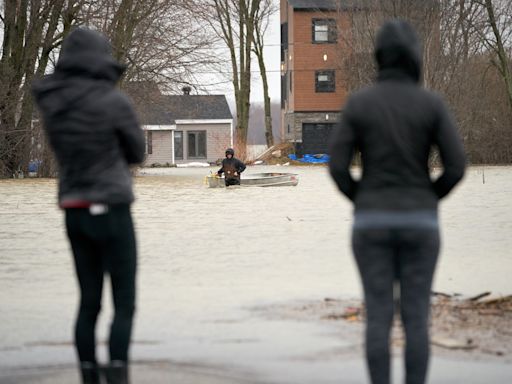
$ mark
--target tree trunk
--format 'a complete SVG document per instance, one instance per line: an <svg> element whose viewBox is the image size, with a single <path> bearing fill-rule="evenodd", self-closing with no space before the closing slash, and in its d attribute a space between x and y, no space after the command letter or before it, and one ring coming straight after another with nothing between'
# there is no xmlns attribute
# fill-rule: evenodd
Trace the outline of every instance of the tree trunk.
<svg viewBox="0 0 512 384"><path fill-rule="evenodd" d="M501 34L498 28L493 5L491 0L485 0L485 6L488 16L488 20L491 26L494 35L496 40L496 45L495 50L498 57L498 61L497 65L505 83L509 104L512 109L512 76L510 68L509 61L503 42Z"/></svg>
<svg viewBox="0 0 512 384"><path fill-rule="evenodd" d="M274 144L273 132L272 128L271 101L269 96L268 81L264 59L263 50L263 42L260 28L256 26L255 31L255 47L254 51L258 61L260 71L260 75L262 80L263 86L264 109L265 121L265 135L266 141L268 148L272 147Z"/></svg>
<svg viewBox="0 0 512 384"><path fill-rule="evenodd" d="M6 1L4 23L4 38L0 68L0 79L3 85L0 91L0 177L10 177L19 170L26 172L28 167L29 160L38 156L33 150L31 137L35 137L32 131L33 106L31 93L32 83L34 76L40 76L45 73L51 51L58 45L55 39L65 0L47 1L38 0L28 2L28 0L16 1Z"/></svg>

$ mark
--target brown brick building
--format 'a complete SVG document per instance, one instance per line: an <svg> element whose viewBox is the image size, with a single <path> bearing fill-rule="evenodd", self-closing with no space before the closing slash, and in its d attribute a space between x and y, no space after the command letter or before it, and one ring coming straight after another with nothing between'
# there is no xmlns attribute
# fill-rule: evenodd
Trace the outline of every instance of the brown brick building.
<svg viewBox="0 0 512 384"><path fill-rule="evenodd" d="M340 27L345 21L339 10L340 0L281 0L281 135L286 141L295 142L298 153L326 153L329 134L340 117L340 111L347 96L342 72L339 68L339 60L344 48L343 39L340 39Z"/></svg>

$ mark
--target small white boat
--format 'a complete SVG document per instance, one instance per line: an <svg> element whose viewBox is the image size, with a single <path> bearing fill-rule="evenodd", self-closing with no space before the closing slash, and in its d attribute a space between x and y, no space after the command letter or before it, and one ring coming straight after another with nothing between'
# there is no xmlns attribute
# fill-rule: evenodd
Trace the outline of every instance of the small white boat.
<svg viewBox="0 0 512 384"><path fill-rule="evenodd" d="M296 186L299 181L298 174L286 173L270 172L272 173L263 173L242 175L241 182L241 187L250 186L268 187L273 186ZM225 187L225 179L215 174L213 174L206 177L208 185L211 188Z"/></svg>

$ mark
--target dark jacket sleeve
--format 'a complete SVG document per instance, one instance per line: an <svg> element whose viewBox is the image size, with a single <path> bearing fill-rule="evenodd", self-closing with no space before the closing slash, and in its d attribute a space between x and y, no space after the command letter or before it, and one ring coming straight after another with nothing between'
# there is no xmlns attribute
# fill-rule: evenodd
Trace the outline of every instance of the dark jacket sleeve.
<svg viewBox="0 0 512 384"><path fill-rule="evenodd" d="M438 147L443 167L443 171L437 180L434 181L433 185L435 192L439 198L445 197L462 178L464 174L466 160L462 141L457 131L457 128L453 118L443 101L439 98L438 111L438 116L435 128L435 143Z"/></svg>
<svg viewBox="0 0 512 384"><path fill-rule="evenodd" d="M246 168L246 166L242 161L238 160L237 165L238 173L242 173Z"/></svg>
<svg viewBox="0 0 512 384"><path fill-rule="evenodd" d="M117 102L115 106L113 119L116 131L118 135L121 147L128 164L135 164L140 163L144 160L145 144L144 133L140 126L134 110L130 102L127 97L121 94L118 94Z"/></svg>
<svg viewBox="0 0 512 384"><path fill-rule="evenodd" d="M352 116L351 104L350 99L342 113L341 122L336 126L330 139L329 148L330 161L329 166L330 173L340 191L353 201L357 192L358 182L352 176L350 172L350 167L356 146L355 129Z"/></svg>
<svg viewBox="0 0 512 384"><path fill-rule="evenodd" d="M223 174L221 173L224 173L224 166L225 160L222 160L221 167L217 172L217 173L219 176Z"/></svg>

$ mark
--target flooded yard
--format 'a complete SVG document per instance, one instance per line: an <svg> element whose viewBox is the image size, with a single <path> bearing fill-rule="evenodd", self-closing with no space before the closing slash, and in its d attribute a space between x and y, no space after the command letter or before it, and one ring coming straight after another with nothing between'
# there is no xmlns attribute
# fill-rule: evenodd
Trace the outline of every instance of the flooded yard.
<svg viewBox="0 0 512 384"><path fill-rule="evenodd" d="M299 174L300 180L298 187L210 189L204 185L204 176L214 169L145 169L135 180L136 202L133 207L139 251L138 299L132 356L134 360L165 360L226 366L269 383L335 383L345 369L364 369L359 347L347 355L347 366L340 365L338 349L351 350L354 341L322 323L259 315L262 308L330 297L350 300L362 297L359 281L350 250L351 205L337 192L324 167L249 167L246 173L285 171ZM33 365L43 366L75 363L72 345L72 325L76 310L77 290L70 251L65 237L62 214L56 206L56 180L0 180L0 371ZM497 294L512 294L512 167L476 167L470 169L463 183L441 206L443 245L434 286L435 291L473 295L487 290ZM99 340L104 341L111 312L110 296L107 290L98 329ZM449 371L450 363L444 360L436 366ZM104 344L99 355L106 358Z"/></svg>

